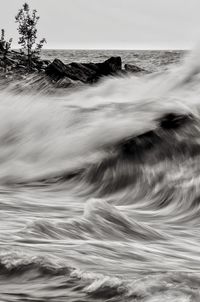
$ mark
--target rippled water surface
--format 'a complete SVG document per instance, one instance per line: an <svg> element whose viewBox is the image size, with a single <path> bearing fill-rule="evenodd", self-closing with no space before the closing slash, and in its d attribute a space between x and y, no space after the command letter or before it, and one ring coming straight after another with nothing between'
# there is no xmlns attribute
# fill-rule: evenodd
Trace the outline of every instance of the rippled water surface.
<svg viewBox="0 0 200 302"><path fill-rule="evenodd" d="M162 51L156 50L61 50L57 50L47 49L42 51L42 57L46 59L52 60L56 57L66 63L70 63L74 61L77 62L102 62L111 57L112 56L121 56L123 64L135 64L149 71L157 71L165 69L170 65L178 62L182 60L184 54L188 52L181 50L160 50Z"/></svg>
<svg viewBox="0 0 200 302"><path fill-rule="evenodd" d="M94 86L60 95L30 94L12 93L4 90L0 92L0 267L0 301L81 302L92 301L127 302L200 302L200 296L200 151L200 68L199 53L197 49L183 60L183 53L175 52L140 53L140 65L152 71L160 71L144 76L135 76L119 78L107 78ZM138 52L133 59L130 53L123 53L124 58L129 58L129 62L135 62ZM109 55L101 52L102 60ZM93 58L98 61L100 54ZM63 61L68 56L66 51ZM52 56L52 52L44 55ZM74 60L80 59L76 55Z"/></svg>

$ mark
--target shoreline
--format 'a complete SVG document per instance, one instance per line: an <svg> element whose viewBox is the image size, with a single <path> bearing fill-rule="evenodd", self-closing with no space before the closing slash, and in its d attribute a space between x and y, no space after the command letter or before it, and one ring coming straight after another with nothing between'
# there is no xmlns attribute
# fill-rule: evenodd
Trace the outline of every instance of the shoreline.
<svg viewBox="0 0 200 302"><path fill-rule="evenodd" d="M123 76L127 76L131 74L143 74L150 73L137 65L129 64L123 64L121 56L113 56L102 62L93 63L95 62L81 63L76 61L66 64L61 60L56 58L52 60L43 59L39 57L32 58L32 64L31 69L28 69L27 64L27 57L19 51L13 50L8 51L5 58L2 50L0 48L0 74L1 86L7 86L11 83L16 83L14 82L22 83L27 79L31 79L30 83L33 89L36 84L36 88L42 89L47 86L52 86L52 88L68 88L81 87L85 85L92 85L97 83L101 79L110 76L118 77Z"/></svg>

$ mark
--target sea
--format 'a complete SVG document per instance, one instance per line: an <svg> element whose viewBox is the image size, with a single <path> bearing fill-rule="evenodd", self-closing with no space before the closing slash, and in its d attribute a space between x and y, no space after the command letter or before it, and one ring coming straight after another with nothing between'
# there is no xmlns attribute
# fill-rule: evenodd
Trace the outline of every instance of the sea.
<svg viewBox="0 0 200 302"><path fill-rule="evenodd" d="M188 51L180 50L118 50L65 50L59 49L61 50L44 49L41 54L42 58L53 61L56 58L60 59L66 64L73 62L84 63L93 62L95 63L102 62L108 59L113 56L121 56L123 64L134 64L143 68L147 71L152 72L168 69L169 65L175 63L179 62Z"/></svg>
<svg viewBox="0 0 200 302"><path fill-rule="evenodd" d="M7 302L160 302L200 302L200 48L192 51L178 51L60 50L44 50L41 57L51 60L58 58L66 62L101 62L112 56L118 55L122 57L123 64L128 63L135 64L147 70L147 74L130 74L126 76L106 77L94 85L82 87L51 94L41 90L33 93L1 88L0 93L0 302Z"/></svg>

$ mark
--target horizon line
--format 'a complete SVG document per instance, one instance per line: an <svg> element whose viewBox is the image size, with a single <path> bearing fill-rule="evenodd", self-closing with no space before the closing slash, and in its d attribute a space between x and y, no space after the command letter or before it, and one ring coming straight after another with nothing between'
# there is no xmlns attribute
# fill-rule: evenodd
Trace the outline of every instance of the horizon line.
<svg viewBox="0 0 200 302"><path fill-rule="evenodd" d="M70 48L72 47L68 48L48 48L44 47L42 50L76 50L97 50L110 51L108 50L115 51L141 51L145 50L154 51L152 50L159 51L188 51L194 49L192 48ZM18 50L21 48L17 47L13 47L11 50Z"/></svg>

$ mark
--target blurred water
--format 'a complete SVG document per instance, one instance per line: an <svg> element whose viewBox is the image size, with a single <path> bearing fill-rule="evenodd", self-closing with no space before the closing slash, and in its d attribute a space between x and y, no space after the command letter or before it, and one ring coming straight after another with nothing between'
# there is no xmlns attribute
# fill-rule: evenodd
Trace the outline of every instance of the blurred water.
<svg viewBox="0 0 200 302"><path fill-rule="evenodd" d="M161 71L141 77L106 78L96 85L61 95L30 94L12 93L5 89L0 92L0 245L0 301L77 301L100 301L153 302L168 301L179 302L200 301L200 253L199 196L200 110L199 100L200 90L200 68L199 51L195 50L191 55L183 60L182 55L178 51L169 55L162 53L154 67L153 61L156 57L149 53L143 54L144 61L140 59L140 66ZM74 56L75 60L92 60L91 55L86 52L85 56ZM136 62L130 54L124 53L124 58L129 56L131 62ZM163 62L168 63L177 62L178 64L167 66L163 67ZM65 51L66 55L60 58L67 61L70 53ZM102 60L111 55L107 53L102 54ZM147 57L151 58L151 62L147 64ZM94 54L94 61L100 59ZM45 56L54 56L52 52ZM60 57L57 51L55 57Z"/></svg>

